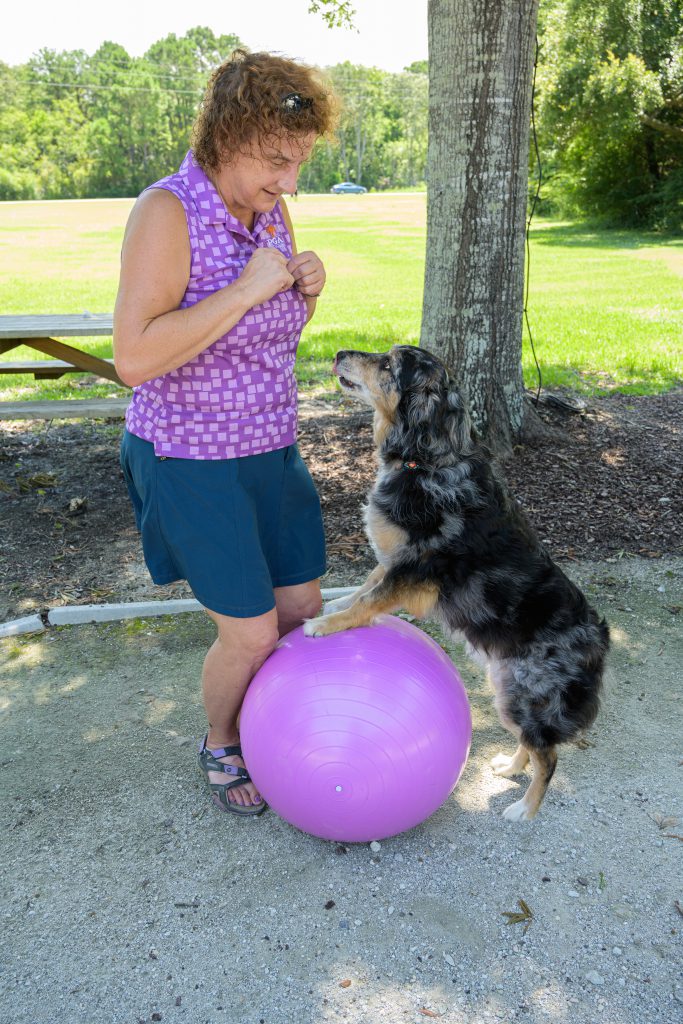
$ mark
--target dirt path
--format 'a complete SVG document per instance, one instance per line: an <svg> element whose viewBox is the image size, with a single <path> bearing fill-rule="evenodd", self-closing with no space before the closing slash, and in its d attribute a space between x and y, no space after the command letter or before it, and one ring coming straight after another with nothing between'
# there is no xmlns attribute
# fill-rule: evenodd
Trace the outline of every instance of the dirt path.
<svg viewBox="0 0 683 1024"><path fill-rule="evenodd" d="M0 862L3 866L0 1019L8 1024L135 1024L152 1021L221 1024L378 1024L438 1020L452 1024L570 1021L574 1024L675 1024L683 1014L682 963L680 669L682 659L683 558L571 564L569 571L611 620L614 638L603 710L584 747L566 747L541 814L531 824L508 824L500 813L519 794L520 782L495 778L488 761L509 744L494 715L484 681L458 648L451 649L470 693L475 729L470 758L455 793L433 817L409 833L382 842L380 850L322 842L298 832L269 811L257 821L237 821L211 808L195 763L194 747L202 722L197 678L212 629L203 615L67 628L0 643L3 713L0 719ZM505 914L519 912L522 899L533 916L510 925Z"/></svg>

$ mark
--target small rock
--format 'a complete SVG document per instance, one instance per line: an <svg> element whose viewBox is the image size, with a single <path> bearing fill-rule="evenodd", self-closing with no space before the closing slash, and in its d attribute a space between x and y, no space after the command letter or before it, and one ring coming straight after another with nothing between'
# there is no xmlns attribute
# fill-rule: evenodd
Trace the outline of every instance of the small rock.
<svg viewBox="0 0 683 1024"><path fill-rule="evenodd" d="M444 960L451 966L455 967L455 962L453 958L450 954L444 953L443 956Z"/></svg>
<svg viewBox="0 0 683 1024"><path fill-rule="evenodd" d="M374 853L378 853L381 849L381 844L377 841L372 841L370 844L370 850Z"/></svg>
<svg viewBox="0 0 683 1024"><path fill-rule="evenodd" d="M67 515L72 516L83 514L87 509L88 503L86 497L75 497L70 499L67 511Z"/></svg>
<svg viewBox="0 0 683 1024"><path fill-rule="evenodd" d="M617 956L621 956L622 954L622 950L619 946L614 946L612 950L613 955Z"/></svg>
<svg viewBox="0 0 683 1024"><path fill-rule="evenodd" d="M592 984L596 986L601 986L605 984L605 980L596 970L592 970L586 973L586 979Z"/></svg>
<svg viewBox="0 0 683 1024"><path fill-rule="evenodd" d="M620 921L628 921L636 917L635 911L628 905L621 903L616 903L611 906L610 909L613 915Z"/></svg>

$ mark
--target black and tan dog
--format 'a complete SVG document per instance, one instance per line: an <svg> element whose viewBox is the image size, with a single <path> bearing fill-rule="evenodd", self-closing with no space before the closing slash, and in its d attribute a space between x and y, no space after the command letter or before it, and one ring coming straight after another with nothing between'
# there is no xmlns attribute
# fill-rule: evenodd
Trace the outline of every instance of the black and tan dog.
<svg viewBox="0 0 683 1024"><path fill-rule="evenodd" d="M478 440L458 388L444 365L426 350L398 345L386 354L340 351L334 364L342 389L373 407L379 470L365 510L366 529L379 563L366 582L352 595L327 606L324 615L305 623L306 635L319 636L371 623L376 615L402 609L419 618L432 618L467 641L469 652L488 667L500 720L516 737L519 745L512 757L500 755L492 762L496 774L507 777L520 773L531 759L534 777L524 797L505 809L504 816L514 821L535 816L557 764L556 744L570 740L593 722L598 711L604 661L609 645L609 630L579 590L552 561L495 470L486 447Z"/></svg>

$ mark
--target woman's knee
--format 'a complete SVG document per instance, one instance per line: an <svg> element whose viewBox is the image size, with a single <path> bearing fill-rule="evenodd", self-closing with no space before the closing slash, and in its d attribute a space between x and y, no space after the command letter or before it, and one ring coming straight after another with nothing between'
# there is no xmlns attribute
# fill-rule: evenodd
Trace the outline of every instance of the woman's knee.
<svg viewBox="0 0 683 1024"><path fill-rule="evenodd" d="M255 668L259 667L273 651L279 639L277 614L274 608L271 612L252 618L235 618L208 612L218 627L218 638L227 658L248 662Z"/></svg>
<svg viewBox="0 0 683 1024"><path fill-rule="evenodd" d="M277 610L281 633L283 626L293 628L307 619L317 616L321 610L322 600L319 582L313 581L308 583L276 590Z"/></svg>

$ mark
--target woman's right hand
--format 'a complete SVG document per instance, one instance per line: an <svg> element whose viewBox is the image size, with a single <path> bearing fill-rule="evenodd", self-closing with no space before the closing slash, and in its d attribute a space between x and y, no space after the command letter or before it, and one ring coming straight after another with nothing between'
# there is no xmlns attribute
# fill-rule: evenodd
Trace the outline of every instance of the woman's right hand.
<svg viewBox="0 0 683 1024"><path fill-rule="evenodd" d="M256 249L236 283L241 289L250 308L268 300L278 293L292 287L294 283L294 279L287 269L287 258L277 249L264 247Z"/></svg>

